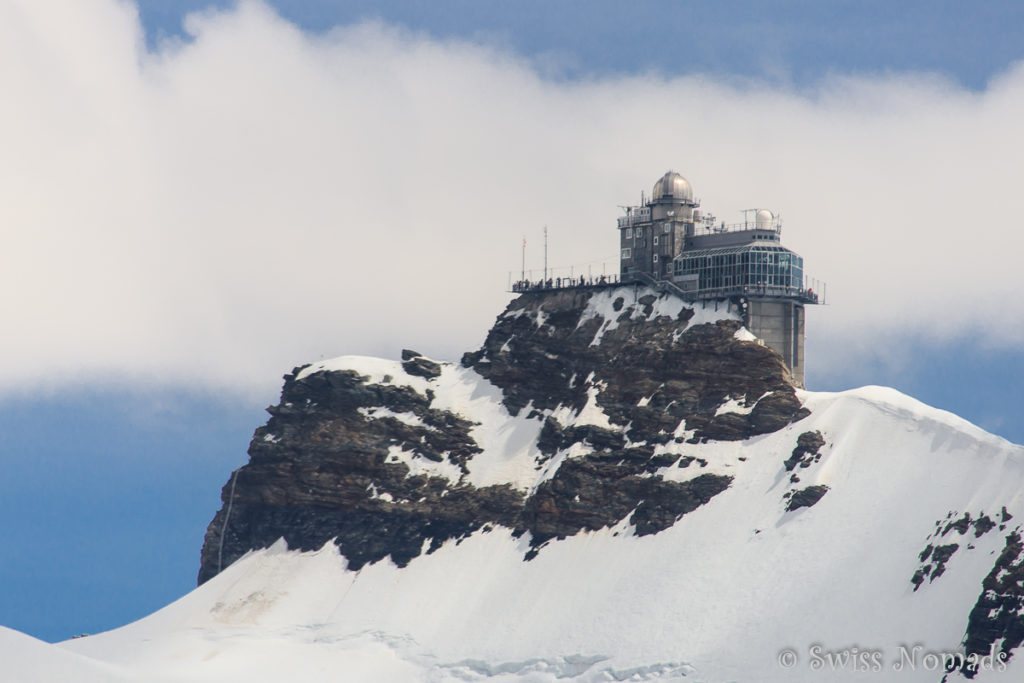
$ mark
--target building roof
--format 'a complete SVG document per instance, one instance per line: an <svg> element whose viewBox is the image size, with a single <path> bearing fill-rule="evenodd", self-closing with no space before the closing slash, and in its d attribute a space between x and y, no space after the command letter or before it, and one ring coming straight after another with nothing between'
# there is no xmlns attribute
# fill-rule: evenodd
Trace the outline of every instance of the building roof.
<svg viewBox="0 0 1024 683"><path fill-rule="evenodd" d="M764 242L750 242L746 244L737 246L717 247L693 250L688 250L680 253L678 258L685 258L738 253L754 251L763 252L781 252L795 254L792 250L780 245Z"/></svg>
<svg viewBox="0 0 1024 683"><path fill-rule="evenodd" d="M652 195L654 201L665 199L690 202L693 200L693 192L692 187L688 181L680 174L674 171L668 171L654 184Z"/></svg>

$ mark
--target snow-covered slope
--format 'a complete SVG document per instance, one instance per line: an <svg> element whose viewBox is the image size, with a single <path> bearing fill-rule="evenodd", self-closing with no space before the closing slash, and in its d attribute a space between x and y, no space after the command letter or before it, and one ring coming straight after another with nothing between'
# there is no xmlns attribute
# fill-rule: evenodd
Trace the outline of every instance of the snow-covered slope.
<svg viewBox="0 0 1024 683"><path fill-rule="evenodd" d="M74 681L78 683L119 683L140 680L140 672L132 671L116 665L77 654L57 645L53 645L0 626L0 679L14 683L52 683L56 681Z"/></svg>
<svg viewBox="0 0 1024 683"><path fill-rule="evenodd" d="M271 680L276 666L294 680L679 680L819 680L811 648L820 644L822 653L856 648L873 656L846 665L843 679L873 665L877 651L885 673L873 679L940 680L932 653L961 651L967 618L1011 528L1023 517L1024 450L890 389L872 387L836 394L803 394L812 416L779 432L745 441L701 446L712 467L735 474L730 488L664 532L639 538L626 525L569 537L524 563L525 542L504 530L483 531L413 560L404 569L383 561L350 573L333 545L312 553L287 552L282 545L250 554L185 598L140 622L109 633L64 643L61 647L136 671L142 679L161 671L171 680ZM826 434L821 460L802 470L801 481L829 486L829 492L813 506L786 512L790 473L784 469L797 433L809 429ZM941 575L913 590L920 553L944 526L965 513L974 519L986 514L998 525L986 533L948 531L941 541L959 544ZM1003 678L1014 681L1024 671L1013 658ZM789 670L778 661L789 649L799 658ZM1000 531L1002 508L1014 518Z"/></svg>
<svg viewBox="0 0 1024 683"><path fill-rule="evenodd" d="M289 379L280 405L253 439L252 462L225 486L225 505L207 533L206 566L222 548L259 547L282 520L292 526L277 533L316 550L289 550L283 540L211 569L199 589L147 618L117 630L52 646L0 638L0 654L26 672L47 648L83 667L83 680L214 681L550 681L675 680L708 681L941 680L945 653L989 652L994 642L999 659L981 660L977 680L1021 680L1020 646L1024 507L1024 449L892 390L873 386L832 395L791 390L769 351L750 341L729 309L686 312L674 302L636 296L632 306L613 290L581 301L523 300L500 317L483 350L456 364L436 363L410 352L404 362L348 357L300 369Z"/></svg>

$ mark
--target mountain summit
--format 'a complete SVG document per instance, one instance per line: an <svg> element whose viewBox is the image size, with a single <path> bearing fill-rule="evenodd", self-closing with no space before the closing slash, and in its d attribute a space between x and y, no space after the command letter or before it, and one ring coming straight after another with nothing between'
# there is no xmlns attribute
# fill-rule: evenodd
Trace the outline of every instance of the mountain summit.
<svg viewBox="0 0 1024 683"><path fill-rule="evenodd" d="M271 420L253 436L249 462L224 487L224 506L210 525L202 554L201 583L250 550L267 547L283 536L291 548L314 551L332 539L352 569L387 558L400 566L450 540L502 526L529 543L528 560L548 542L626 522L633 534L659 533L727 488L735 475L700 456L699 443L739 440L776 431L806 416L779 355L744 336L736 311L726 304L690 307L677 297L634 286L525 293L516 299L498 319L480 350L464 355L461 365L435 362L405 350L402 362L348 357L295 369L286 379L280 404L270 409Z"/></svg>
<svg viewBox="0 0 1024 683"><path fill-rule="evenodd" d="M498 318L481 348L450 364L405 351L401 360L344 357L297 368L286 377L281 400L251 441L249 463L231 475L203 546L198 590L135 625L60 645L131 680L265 680L596 681L623 680L776 681L861 679L938 681L945 677L1016 680L1024 631L1024 542L1019 521L1024 518L1024 449L892 390L874 387L829 395L798 390L783 358L743 328L740 311L726 303L690 303L639 284L523 292Z"/></svg>

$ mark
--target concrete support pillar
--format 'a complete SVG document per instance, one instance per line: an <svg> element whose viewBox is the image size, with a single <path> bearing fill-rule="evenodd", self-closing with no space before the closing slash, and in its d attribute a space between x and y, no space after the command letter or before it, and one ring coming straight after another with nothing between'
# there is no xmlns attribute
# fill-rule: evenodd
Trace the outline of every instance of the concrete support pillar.
<svg viewBox="0 0 1024 683"><path fill-rule="evenodd" d="M761 300L751 299L748 306L748 330L782 356L798 386L803 387L804 381L804 344L805 324L803 304L785 300Z"/></svg>

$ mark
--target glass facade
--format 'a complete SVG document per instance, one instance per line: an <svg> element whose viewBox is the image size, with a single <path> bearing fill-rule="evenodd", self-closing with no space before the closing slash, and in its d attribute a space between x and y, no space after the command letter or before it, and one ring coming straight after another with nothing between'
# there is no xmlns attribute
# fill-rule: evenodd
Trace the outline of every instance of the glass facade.
<svg viewBox="0 0 1024 683"><path fill-rule="evenodd" d="M816 297L804 289L803 261L800 256L783 247L769 244L750 244L738 247L709 249L682 253L675 261L673 273L675 281L686 284L684 288L696 292L698 296L729 296L735 294L755 294L804 298L809 300Z"/></svg>

